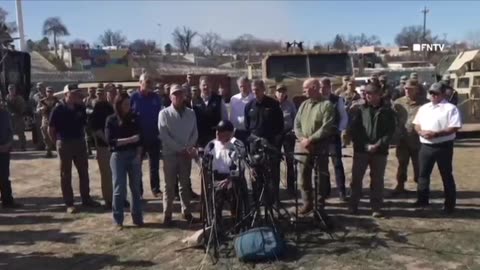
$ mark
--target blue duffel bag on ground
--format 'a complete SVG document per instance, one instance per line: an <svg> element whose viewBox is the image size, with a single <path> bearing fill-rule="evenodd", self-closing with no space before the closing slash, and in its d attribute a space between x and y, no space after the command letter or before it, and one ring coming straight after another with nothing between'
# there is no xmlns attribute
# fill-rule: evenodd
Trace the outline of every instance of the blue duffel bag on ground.
<svg viewBox="0 0 480 270"><path fill-rule="evenodd" d="M241 234L235 238L234 244L236 255L241 261L275 260L282 256L285 250L285 243L273 229L269 227L261 227L252 229Z"/></svg>

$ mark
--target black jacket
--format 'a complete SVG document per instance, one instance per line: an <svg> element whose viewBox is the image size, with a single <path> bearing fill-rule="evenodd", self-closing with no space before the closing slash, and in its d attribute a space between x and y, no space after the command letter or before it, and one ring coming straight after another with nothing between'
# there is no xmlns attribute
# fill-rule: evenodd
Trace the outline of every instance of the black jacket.
<svg viewBox="0 0 480 270"><path fill-rule="evenodd" d="M284 127L283 113L281 109L278 101L268 96L265 96L260 103L255 99L251 100L245 107L245 124L246 130L250 132L250 134L266 139L271 144L277 147L280 147L282 142L282 134Z"/></svg>

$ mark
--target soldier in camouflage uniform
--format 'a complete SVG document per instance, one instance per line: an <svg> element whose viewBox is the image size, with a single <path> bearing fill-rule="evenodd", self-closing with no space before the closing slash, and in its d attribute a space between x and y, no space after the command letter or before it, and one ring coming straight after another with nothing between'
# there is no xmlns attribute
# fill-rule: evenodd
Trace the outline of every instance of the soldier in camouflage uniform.
<svg viewBox="0 0 480 270"><path fill-rule="evenodd" d="M354 82L353 80L348 82L346 91L345 91L342 93L341 93L340 97L344 98L345 102L345 105L348 111L353 102L361 98L355 88L356 88L355 81Z"/></svg>
<svg viewBox="0 0 480 270"><path fill-rule="evenodd" d="M20 145L21 152L26 150L26 140L25 131L24 114L26 110L26 102L21 96L17 95L16 87L12 83L8 87L8 91L9 93L6 98L7 102L7 108L11 115L14 129L14 133L18 136Z"/></svg>
<svg viewBox="0 0 480 270"><path fill-rule="evenodd" d="M418 81L410 79L406 83L404 87L406 94L407 95L396 100L394 104L394 109L397 115L397 131L398 141L396 149L396 155L398 160L397 179L397 185L392 195L396 195L405 192L405 183L407 180L407 174L409 161L412 160L414 175L413 180L417 182L419 174L419 164L418 155L421 145L419 140L419 136L416 131L412 122L419 108L428 101L424 96L419 95L419 86Z"/></svg>
<svg viewBox="0 0 480 270"><path fill-rule="evenodd" d="M96 88L91 86L88 90L88 95L83 101L86 108L87 116L89 120L91 114L93 111L94 104L96 99ZM92 146L94 145L93 134L92 130L87 126L86 131L86 137L88 149L88 154L92 156ZM114 87L113 84L112 87Z"/></svg>
<svg viewBox="0 0 480 270"><path fill-rule="evenodd" d="M53 94L54 94L53 88L47 86L46 93L46 97L42 98L39 102L37 106L36 112L42 116L41 123L41 131L46 148L47 152L46 157L49 158L53 157L52 152L54 149L54 142L52 142L48 133L49 119L51 113L59 101Z"/></svg>
<svg viewBox="0 0 480 270"><path fill-rule="evenodd" d="M38 108L40 101L46 97L46 89L43 83L44 82L38 82L36 86L37 91L30 99L30 104L31 108L34 112L34 132L32 131L32 137L36 137L35 138L34 142L37 146L37 150L44 150L45 146L43 140L41 140L41 136L42 132L41 130L42 120L42 114L35 110ZM36 135L34 136L33 135L34 133Z"/></svg>
<svg viewBox="0 0 480 270"><path fill-rule="evenodd" d="M399 84L396 88L396 90L399 94L399 98L403 97L404 95L405 97L405 92L404 87L408 78L406 75L402 75L400 79L400 83Z"/></svg>

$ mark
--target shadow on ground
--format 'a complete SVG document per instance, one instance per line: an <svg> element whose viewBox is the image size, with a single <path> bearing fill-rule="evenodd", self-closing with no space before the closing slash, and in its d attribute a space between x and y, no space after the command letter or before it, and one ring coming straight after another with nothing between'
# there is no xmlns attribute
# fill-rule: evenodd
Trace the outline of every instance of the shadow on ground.
<svg viewBox="0 0 480 270"><path fill-rule="evenodd" d="M9 253L0 252L0 259L1 257L0 268L4 270L29 270L33 269L40 270L62 270L72 270L80 269L99 270L105 267L110 266L131 267L133 269L135 269L154 266L154 263L147 261L120 260L118 256L103 254L98 254L78 253L68 258L61 258L57 257L52 253L37 252L29 254Z"/></svg>

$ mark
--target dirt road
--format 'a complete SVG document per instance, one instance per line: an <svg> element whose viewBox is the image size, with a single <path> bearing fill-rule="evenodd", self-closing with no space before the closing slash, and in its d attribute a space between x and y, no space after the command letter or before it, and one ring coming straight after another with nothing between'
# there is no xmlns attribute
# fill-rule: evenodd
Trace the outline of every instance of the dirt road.
<svg viewBox="0 0 480 270"><path fill-rule="evenodd" d="M423 212L415 211L410 206L416 195L412 193L403 198L387 199L385 208L388 219L379 220L371 219L367 202L364 198L363 210L356 216L347 215L346 207L335 198L328 200L328 209L336 225L334 239L314 227L305 229L297 235L289 234L289 253L285 259L277 262L255 265L238 263L232 252L213 266L207 258L204 269L408 269L480 269L480 182L479 178L480 140L471 139L458 142L455 150L454 173L457 181L458 197L458 211L453 217L441 215L442 199L442 186L438 172L434 173L432 183L434 197L431 208ZM113 230L111 213L100 209L93 211L82 208L80 213L73 215L65 214L59 184L58 163L57 159L44 159L41 152L13 153L11 171L14 194L25 207L15 210L0 209L0 270L13 269L83 269L88 270L111 269L198 269L204 257L202 250L190 249L178 252L173 251L185 246L179 241L197 228L191 228L177 216L176 228L167 229L160 226L162 203L149 193L149 178L144 176L145 198L145 219L147 226L143 228L129 227L120 232ZM90 159L91 193L96 199L101 199L99 174L95 159ZM387 194L393 188L396 163L393 150L389 157L386 179ZM199 191L199 170L195 165L192 175L195 190ZM351 160L344 158L347 177L350 178ZM74 172L75 193L78 197L78 177ZM409 190L416 189L412 180L406 185ZM131 225L130 217L126 216L126 225ZM147 172L146 161L142 171ZM365 178L366 188L369 180Z"/></svg>

